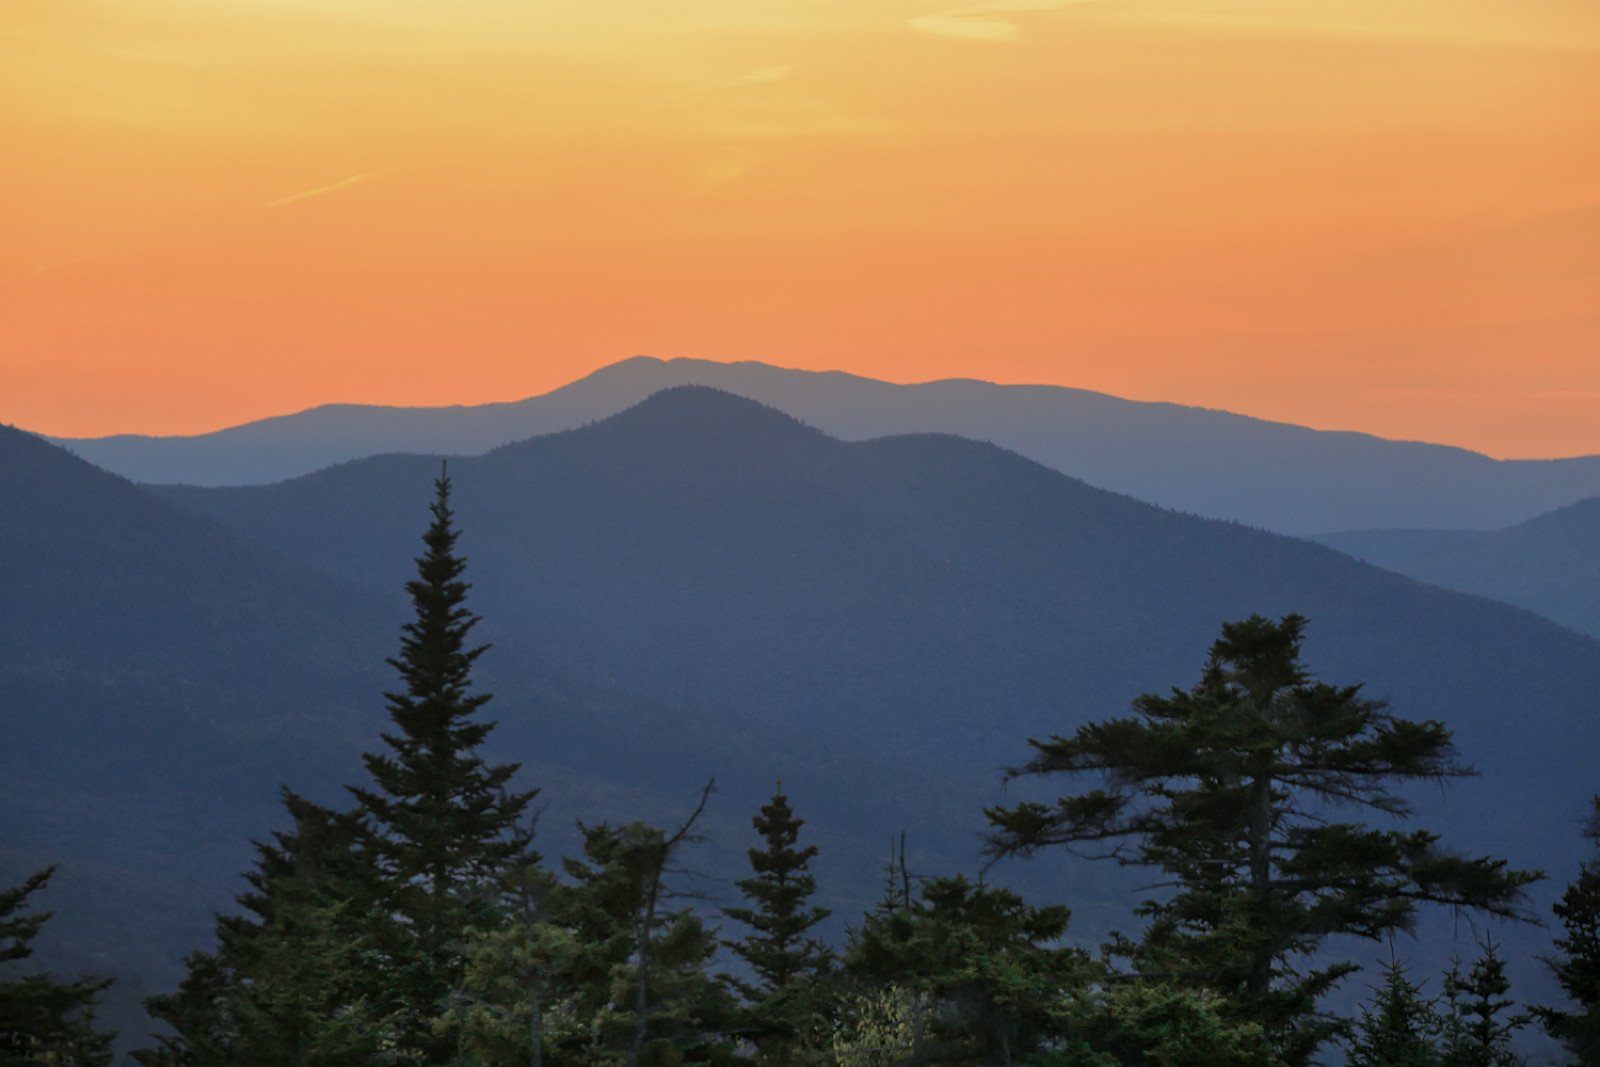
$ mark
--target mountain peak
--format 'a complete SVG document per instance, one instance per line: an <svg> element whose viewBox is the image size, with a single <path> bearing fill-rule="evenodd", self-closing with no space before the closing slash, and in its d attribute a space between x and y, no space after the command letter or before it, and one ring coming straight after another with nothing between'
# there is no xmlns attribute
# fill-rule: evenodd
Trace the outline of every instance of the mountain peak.
<svg viewBox="0 0 1600 1067"><path fill-rule="evenodd" d="M712 387L692 384L664 388L631 407L591 425L578 432L599 434L623 442L654 448L673 445L695 448L736 448L741 450L805 446L828 440L827 434L774 407ZM540 439L536 438L497 450L517 449Z"/></svg>

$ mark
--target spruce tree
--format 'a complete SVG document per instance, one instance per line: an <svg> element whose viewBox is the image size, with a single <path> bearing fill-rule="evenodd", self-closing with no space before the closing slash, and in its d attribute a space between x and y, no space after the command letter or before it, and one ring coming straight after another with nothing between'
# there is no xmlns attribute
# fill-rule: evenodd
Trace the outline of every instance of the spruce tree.
<svg viewBox="0 0 1600 1067"><path fill-rule="evenodd" d="M1575 1011L1543 1006L1534 1010L1547 1031L1573 1054L1580 1067L1600 1067L1600 859L1581 864L1578 875L1568 886L1553 909L1566 934L1554 942L1561 955L1547 961L1564 992L1576 1006ZM1600 798L1596 798L1586 836L1600 843Z"/></svg>
<svg viewBox="0 0 1600 1067"><path fill-rule="evenodd" d="M810 1025L820 1018L822 990L819 983L832 967L832 951L809 932L831 913L828 909L807 905L817 886L807 866L819 851L815 844L797 848L803 820L795 815L779 783L772 797L752 820L753 827L762 837L766 847L746 851L754 875L734 883L752 907L722 909L724 915L751 928L754 933L723 944L749 965L755 980L731 979L731 983L748 1002L742 1029L768 1060L786 1062Z"/></svg>
<svg viewBox="0 0 1600 1067"><path fill-rule="evenodd" d="M1506 996L1510 989L1504 961L1492 939L1487 937L1481 942L1479 958L1464 970L1460 959L1454 959L1443 983L1444 1067L1515 1067L1522 1062L1510 1047L1513 1036L1533 1020L1531 1013L1508 1013L1516 1004Z"/></svg>
<svg viewBox="0 0 1600 1067"><path fill-rule="evenodd" d="M1423 997L1420 986L1410 980L1404 967L1393 959L1383 967L1383 979L1362 1011L1347 1057L1348 1067L1443 1067L1445 1061L1437 1043L1444 1025L1434 1002Z"/></svg>
<svg viewBox="0 0 1600 1067"><path fill-rule="evenodd" d="M507 787L519 764L488 765L476 751L495 725L477 715L491 696L473 691L471 671L488 645L469 646L470 636L479 619L466 608L465 561L458 555L447 473L438 477L417 578L407 583L415 617L404 626L399 655L388 661L399 673L403 687L386 695L395 732L382 735L388 751L364 756L373 787L354 789L376 870L385 914L393 917L380 932L383 950L389 955L384 1011L395 1019L401 1049L431 1063L443 1063L452 1053L451 1040L435 1033L434 1021L445 1012L448 994L462 979L466 928L493 926L496 913L495 880L505 868L528 857L529 838L521 820L534 792L512 793Z"/></svg>
<svg viewBox="0 0 1600 1067"><path fill-rule="evenodd" d="M21 1067L25 1065L70 1064L76 1067L103 1067L111 1062L113 1033L95 1031L93 1021L100 994L111 984L110 980L85 979L64 983L44 974L31 974L14 980L0 980L0 1067ZM48 911L20 914L28 905L28 898L46 886L56 869L52 866L32 875L17 886L0 891L0 964L12 964L32 956L34 939L54 913Z"/></svg>
<svg viewBox="0 0 1600 1067"><path fill-rule="evenodd" d="M1474 772L1458 762L1445 725L1399 719L1352 687L1315 682L1299 656L1305 618L1291 615L1276 623L1258 616L1224 626L1193 689L1138 697L1134 717L1087 724L1070 736L1031 741L1036 757L1009 776L1096 774L1106 785L1046 803L989 809L991 856L1028 855L1047 847L1163 869L1177 887L1173 894L1144 902L1138 910L1149 922L1142 941L1131 949L1141 972L1171 975L1222 995L1233 1010L1264 1025L1286 1063L1304 1063L1343 1026L1317 1009L1321 995L1356 968L1352 963L1313 966L1313 957L1332 933L1376 939L1410 927L1420 904L1432 902L1521 918L1522 887L1539 875L1507 869L1505 861L1448 855L1431 832L1381 829L1329 817L1334 808L1405 818L1411 809L1390 784L1464 777Z"/></svg>

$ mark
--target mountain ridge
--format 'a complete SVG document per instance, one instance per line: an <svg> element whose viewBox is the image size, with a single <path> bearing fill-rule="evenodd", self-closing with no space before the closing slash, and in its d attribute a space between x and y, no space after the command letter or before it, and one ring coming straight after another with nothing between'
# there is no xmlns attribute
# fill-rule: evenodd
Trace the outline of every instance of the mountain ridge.
<svg viewBox="0 0 1600 1067"><path fill-rule="evenodd" d="M1405 717L1443 719L1484 777L1458 784L1449 800L1419 789L1419 825L1444 832L1447 844L1566 874L1583 848L1573 826L1593 789L1590 754L1600 741L1591 693L1600 690L1600 644L1516 609L1418 584L1309 542L1162 509L1094 487L994 445L936 433L842 442L773 409L710 388L665 392L607 421L448 462L478 635L494 646L477 665L498 726L486 757L524 762L526 784L546 786L541 852L566 850L572 818L665 818L713 774L723 791L706 823L714 841L699 862L717 879L738 871L751 813L780 777L826 852L817 870L840 922L873 900L883 840L909 829L915 871L944 874L976 864L984 805L1001 802L1000 769L1026 758L1026 740L1125 712L1135 694L1191 684L1221 623L1253 613L1310 615L1306 659L1329 682L1361 682ZM269 486L220 489L117 487L231 532L269 578L285 565L314 578L336 609L354 588L373 621L328 634L323 660L355 663L346 712L325 718L322 744L258 723L276 748L254 748L183 727L207 696L113 678L142 711L128 718L92 673L79 691L48 684L47 648L21 663L32 689L7 684L5 801L20 817L6 833L10 863L71 847L65 858L153 912L67 921L95 898L82 887L62 903L64 928L117 935L120 923L176 962L248 863L248 839L274 827L277 782L334 803L381 727L382 656L391 654L439 457L386 454ZM1078 938L1124 924L1134 874L1053 861L994 871L1038 899L1071 904ZM292 626L264 618L253 653L281 669L296 662ZM316 723L317 705L267 683L255 699L296 722ZM161 549L160 541L104 514L89 532L126 548ZM176 603L205 591L162 580L140 588ZM81 534L80 520L27 542L38 553ZM202 567L217 597L234 586ZM6 632L28 624L16 604ZM189 886L176 903L157 888ZM190 674L216 669L178 659Z"/></svg>
<svg viewBox="0 0 1600 1067"><path fill-rule="evenodd" d="M326 406L193 438L58 440L85 458L150 483L263 484L366 455L395 451L477 455L512 441L578 427L631 406L659 389L680 384L705 384L768 404L842 439L859 440L911 432L947 432L995 443L1093 484L1178 510L1301 535L1336 529L1418 526L1493 529L1600 492L1600 457L1502 461L1451 446L1389 440L1349 431L1323 431L1211 409L1130 400L1063 386L1001 386L965 378L902 386L841 372L790 371L751 361L723 364L700 360L633 357L537 398L473 407L403 409L351 406Z"/></svg>
<svg viewBox="0 0 1600 1067"><path fill-rule="evenodd" d="M1383 530L1321 534L1312 539L1371 563L1441 587L1484 596L1531 610L1586 635L1600 639L1600 512L1600 497L1590 497L1497 531Z"/></svg>

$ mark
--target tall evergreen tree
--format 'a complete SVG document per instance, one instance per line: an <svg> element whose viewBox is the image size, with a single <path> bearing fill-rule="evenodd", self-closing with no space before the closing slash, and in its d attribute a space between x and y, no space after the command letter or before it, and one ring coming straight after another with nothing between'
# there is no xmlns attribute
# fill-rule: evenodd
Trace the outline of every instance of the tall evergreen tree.
<svg viewBox="0 0 1600 1067"><path fill-rule="evenodd" d="M753 828L763 837L765 848L751 848L746 853L754 875L735 883L751 907L723 908L724 915L751 928L751 935L723 943L749 965L755 980L731 979L733 985L748 1002L741 1028L770 1062L787 1062L807 1028L821 1017L823 994L820 983L832 967L833 952L809 933L830 914L828 909L808 905L817 885L807 866L818 853L816 844L797 848L803 820L796 816L779 784L772 797L752 820Z"/></svg>
<svg viewBox="0 0 1600 1067"><path fill-rule="evenodd" d="M522 817L535 792L513 793L507 787L519 764L488 765L476 751L495 725L477 715L491 696L472 691L471 667L489 646L469 646L470 633L480 620L466 608L465 561L455 552L458 536L449 502L450 480L445 472L436 480L431 523L423 537L425 552L417 561L418 577L406 584L416 614L404 627L399 655L388 661L398 672L404 687L386 695L396 732L382 735L388 750L364 757L373 787L353 789L377 872L385 914L394 917L380 933L390 972L383 1009L397 1020L400 1047L432 1063L443 1063L452 1054L451 1040L435 1033L434 1020L443 1014L450 991L460 983L464 966L463 941L467 928L493 926L496 910L495 879L511 864L526 860L530 842Z"/></svg>
<svg viewBox="0 0 1600 1067"><path fill-rule="evenodd" d="M1028 855L1046 846L1161 869L1171 876L1177 892L1139 906L1149 922L1142 942L1133 948L1136 966L1147 973L1168 974L1220 993L1240 1016L1263 1024L1286 1063L1305 1063L1342 1025L1317 1010L1321 996L1355 965L1308 966L1330 933L1376 938L1410 927L1419 904L1434 902L1519 917L1523 886L1539 875L1506 869L1505 861L1449 855L1430 832L1379 829L1327 817L1335 806L1400 818L1411 813L1390 783L1460 777L1474 773L1457 761L1446 726L1397 718L1353 687L1315 682L1299 657L1304 618L1293 614L1276 623L1258 616L1225 625L1194 688L1135 699L1137 716L1084 725L1071 736L1030 741L1036 757L1009 775L1101 774L1106 785L1044 804L989 809L991 856Z"/></svg>
<svg viewBox="0 0 1600 1067"><path fill-rule="evenodd" d="M95 1031L93 1023L100 995L111 984L110 980L85 979L64 983L44 974L31 974L17 979L0 980L0 1067L22 1067L26 1065L63 1064L78 1067L103 1067L111 1062L114 1033ZM34 939L54 913L47 911L22 914L31 895L45 887L57 868L51 866L32 875L17 886L0 891L0 965L16 963L32 955Z"/></svg>
<svg viewBox="0 0 1600 1067"><path fill-rule="evenodd" d="M1562 1043L1575 1057L1580 1067L1600 1067L1600 859L1580 864L1579 874L1569 885L1552 909L1565 930L1565 936L1554 941L1562 956L1548 961L1563 990L1576 1006L1575 1011L1546 1007L1535 1010L1548 1033ZM1600 843L1600 797L1596 797L1586 836Z"/></svg>

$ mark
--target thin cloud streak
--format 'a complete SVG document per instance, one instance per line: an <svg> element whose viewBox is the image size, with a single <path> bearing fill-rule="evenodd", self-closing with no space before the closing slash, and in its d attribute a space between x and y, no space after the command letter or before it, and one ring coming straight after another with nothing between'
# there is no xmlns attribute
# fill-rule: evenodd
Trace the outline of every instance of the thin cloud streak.
<svg viewBox="0 0 1600 1067"><path fill-rule="evenodd" d="M262 209L279 207L341 190L370 179L382 176L383 172L376 172L353 175L335 183L298 193L258 205Z"/></svg>

